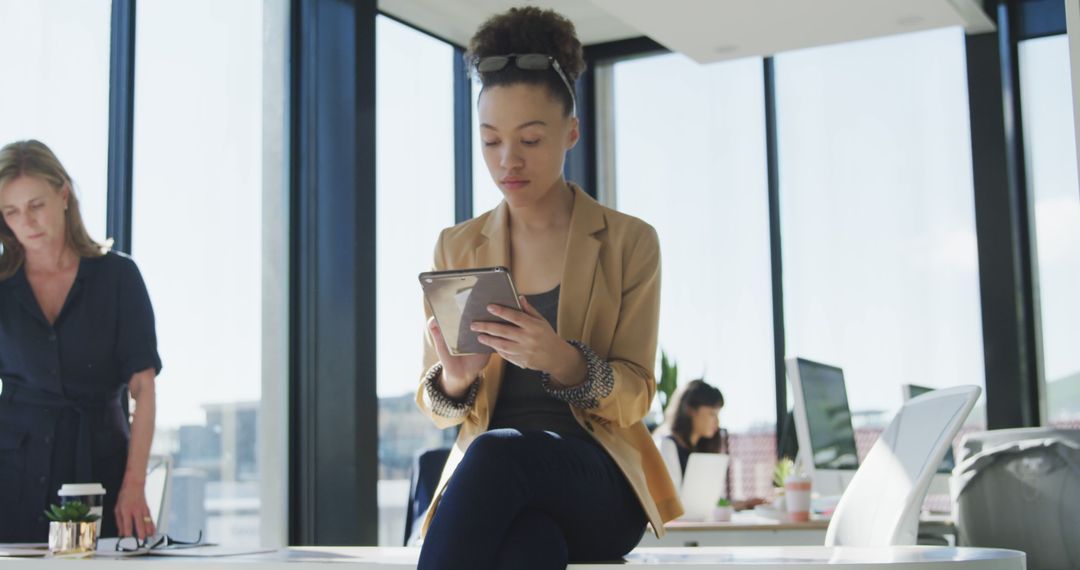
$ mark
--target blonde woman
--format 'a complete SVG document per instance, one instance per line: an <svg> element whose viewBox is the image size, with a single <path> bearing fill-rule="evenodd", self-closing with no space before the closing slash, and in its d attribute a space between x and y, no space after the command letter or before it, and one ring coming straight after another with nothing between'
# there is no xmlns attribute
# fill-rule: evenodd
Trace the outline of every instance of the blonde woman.
<svg viewBox="0 0 1080 570"><path fill-rule="evenodd" d="M62 484L96 482L105 485L103 536L147 536L155 532L143 489L155 418L155 378L161 367L157 351L153 312L145 285L133 260L90 238L83 224L72 180L52 151L43 143L29 139L0 148L0 377L3 382L0 410L0 542L43 542L49 534L43 512L48 504L58 502L57 491ZM120 404L125 387L136 402L130 426Z"/></svg>

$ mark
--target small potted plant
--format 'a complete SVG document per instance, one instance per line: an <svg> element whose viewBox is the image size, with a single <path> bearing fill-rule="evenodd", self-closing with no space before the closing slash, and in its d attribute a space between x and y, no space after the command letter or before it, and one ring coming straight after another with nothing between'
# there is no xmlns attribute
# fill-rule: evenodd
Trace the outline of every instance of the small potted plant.
<svg viewBox="0 0 1080 570"><path fill-rule="evenodd" d="M92 514L89 507L80 501L71 501L60 505L51 505L50 509L45 511L45 515L50 521L48 546L50 555L65 555L88 554L93 553L97 548L97 539L96 522L99 518L97 514Z"/></svg>
<svg viewBox="0 0 1080 570"><path fill-rule="evenodd" d="M731 502L726 498L721 497L713 508L711 514L711 520L715 522L730 522L734 510Z"/></svg>
<svg viewBox="0 0 1080 570"><path fill-rule="evenodd" d="M785 483L789 476L795 472L795 466L793 460L787 457L783 457L777 462L773 474L774 498L772 502L772 509L780 513L786 512L785 496Z"/></svg>
<svg viewBox="0 0 1080 570"><path fill-rule="evenodd" d="M773 486L779 489L783 489L787 478L794 472L794 462L789 457L784 457L778 461L774 469L773 478Z"/></svg>

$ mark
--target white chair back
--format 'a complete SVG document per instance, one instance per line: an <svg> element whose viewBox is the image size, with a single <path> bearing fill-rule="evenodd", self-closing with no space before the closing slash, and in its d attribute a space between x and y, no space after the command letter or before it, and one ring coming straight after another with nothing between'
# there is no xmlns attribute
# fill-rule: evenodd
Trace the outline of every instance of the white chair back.
<svg viewBox="0 0 1080 570"><path fill-rule="evenodd" d="M826 546L888 547L916 544L919 514L932 477L981 393L981 389L974 386L961 386L929 392L907 401L877 440L843 494L834 513L826 534Z"/></svg>

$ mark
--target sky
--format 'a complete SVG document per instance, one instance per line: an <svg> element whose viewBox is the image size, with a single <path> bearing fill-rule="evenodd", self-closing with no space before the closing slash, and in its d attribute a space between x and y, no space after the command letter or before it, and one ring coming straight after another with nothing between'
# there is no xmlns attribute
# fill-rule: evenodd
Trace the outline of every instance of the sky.
<svg viewBox="0 0 1080 570"><path fill-rule="evenodd" d="M722 390L725 400L720 424L738 431L759 424L775 424L775 405L768 197L766 170L762 63L759 58L702 66L681 55L675 54L617 63L614 70L615 164L616 207L653 225L659 234L662 262L659 348L678 364L680 384L701 377Z"/></svg>
<svg viewBox="0 0 1080 570"><path fill-rule="evenodd" d="M962 31L950 29L801 51L776 57L782 258L787 353L844 367L852 409L894 411L902 403L900 384L916 383L939 387L963 383L983 384L981 333ZM617 63L615 70L615 136L617 207L656 224L661 240L664 276L660 335L662 348L679 363L682 381L702 376L725 392L721 422L733 430L775 426L771 276L761 59L756 58L701 66L678 54Z"/></svg>
<svg viewBox="0 0 1080 570"><path fill-rule="evenodd" d="M1026 164L1035 199L1036 236L1039 270L1043 353L1047 380L1055 380L1080 371L1080 303L1080 214L1076 161L1076 139L1074 135L1067 36L1055 36L1025 42L1020 50L1023 114L1026 140L1038 141L1038 146L1029 145L1026 155Z"/></svg>
<svg viewBox="0 0 1080 570"><path fill-rule="evenodd" d="M203 422L201 403L257 400L261 392L261 338L262 54L262 1L254 0L159 2L140 2L137 10L132 254L144 273L156 312L159 347L165 365L158 383L159 427Z"/></svg>
<svg viewBox="0 0 1080 570"><path fill-rule="evenodd" d="M902 382L941 386L984 382L962 31L950 29L782 54L777 59L787 337L788 353L842 365L848 373L850 400L855 409L896 409ZM261 3L256 0L164 2L147 0L139 4L136 82L134 255L147 281L158 318L159 346L165 366L159 385L159 426L202 422L202 403L258 399L261 391L261 114L262 48ZM683 381L702 375L724 391L728 404L721 421L735 431L774 422L770 279L760 58L702 66L676 54L619 63L615 69L616 206L651 223L660 231L664 275L660 345L679 362ZM377 182L378 394L382 397L411 393L420 371L423 314L417 274L429 268L437 231L453 223L452 51L449 46L385 18L378 19ZM0 21L21 21L0 37L0 51L32 55L10 59L8 77L23 78L16 89L0 89L0 141L37 137L52 145L75 179L91 235L104 237L107 142L109 1L103 0L0 1ZM1080 217L1065 38L1028 41L1021 50L1029 163L1035 197L1046 369L1051 380L1080 370L1080 284ZM499 196L478 155L474 163L476 213L497 205Z"/></svg>
<svg viewBox="0 0 1080 570"><path fill-rule="evenodd" d="M203 423L202 403L257 400L261 392L261 145L262 3L258 0L186 0L182 2L140 1L137 16L133 185L133 254L146 282L155 311L159 350L164 366L158 382L157 424L160 428ZM104 0L50 0L46 2L0 0L0 22L21 22L0 34L0 51L25 55L8 59L6 77L25 79L0 89L0 142L35 137L52 147L74 180L90 236L104 239L107 162L110 1Z"/></svg>
<svg viewBox="0 0 1080 570"><path fill-rule="evenodd" d="M843 367L852 409L894 412L902 404L901 384L944 387L962 384L985 385L964 38L962 29L951 28L800 51L776 57L787 353Z"/></svg>

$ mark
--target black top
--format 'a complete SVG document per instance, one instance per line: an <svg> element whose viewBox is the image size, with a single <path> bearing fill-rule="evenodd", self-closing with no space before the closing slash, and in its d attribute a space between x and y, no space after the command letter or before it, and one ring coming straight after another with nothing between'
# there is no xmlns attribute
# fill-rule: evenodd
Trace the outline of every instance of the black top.
<svg viewBox="0 0 1080 570"><path fill-rule="evenodd" d="M150 368L160 373L161 363L157 350L154 317L148 294L139 270L132 259L122 254L110 252L99 258L81 258L73 285L54 325L49 324L34 296L23 269L0 284L0 374L5 391L11 386L77 399L100 402L116 398L135 372Z"/></svg>
<svg viewBox="0 0 1080 570"><path fill-rule="evenodd" d="M568 404L549 395L543 388L540 371L521 368L506 361L502 382L488 429L510 428L522 431L550 431L563 436L577 436L591 441L591 437L577 422L571 412ZM530 303L556 330L560 288L558 286L549 292L525 296Z"/></svg>
<svg viewBox="0 0 1080 570"><path fill-rule="evenodd" d="M0 378L4 383L0 398L0 513L0 541L46 541L48 523L41 515L47 504L57 502L56 492L62 483L99 482L106 488L103 522L103 536L115 535L116 529L112 511L125 469L130 428L121 405L122 391L135 373L147 369L160 370L153 313L146 287L134 262L123 254L109 253L99 258L81 258L73 285L54 324L48 324L22 269L0 284Z"/></svg>

